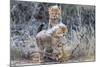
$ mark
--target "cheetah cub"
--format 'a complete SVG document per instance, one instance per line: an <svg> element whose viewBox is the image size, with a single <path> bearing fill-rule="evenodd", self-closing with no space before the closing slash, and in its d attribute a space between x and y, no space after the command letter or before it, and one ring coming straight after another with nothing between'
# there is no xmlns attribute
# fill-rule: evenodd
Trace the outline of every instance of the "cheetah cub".
<svg viewBox="0 0 100 67"><path fill-rule="evenodd" d="M57 47L58 44L57 43L59 39L60 38L64 36L67 30L66 26L62 23L58 24L53 27L49 29L40 31L36 36L36 40L38 48L39 48L40 56L40 61L43 62L44 62L44 59L43 58L46 51L45 50L49 47L53 48L53 49L54 53L57 53L55 54L59 53L59 49ZM55 50L57 50L57 52L54 51Z"/></svg>

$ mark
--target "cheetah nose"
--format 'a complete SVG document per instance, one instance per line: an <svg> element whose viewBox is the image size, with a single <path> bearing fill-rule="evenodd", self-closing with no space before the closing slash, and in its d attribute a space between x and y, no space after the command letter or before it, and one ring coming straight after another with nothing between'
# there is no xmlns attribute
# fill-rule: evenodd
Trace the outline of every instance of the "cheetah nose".
<svg viewBox="0 0 100 67"><path fill-rule="evenodd" d="M56 16L53 17L56 18Z"/></svg>
<svg viewBox="0 0 100 67"><path fill-rule="evenodd" d="M65 36L65 35L66 34L62 35Z"/></svg>
<svg viewBox="0 0 100 67"><path fill-rule="evenodd" d="M65 32L63 35L64 36L66 36Z"/></svg>

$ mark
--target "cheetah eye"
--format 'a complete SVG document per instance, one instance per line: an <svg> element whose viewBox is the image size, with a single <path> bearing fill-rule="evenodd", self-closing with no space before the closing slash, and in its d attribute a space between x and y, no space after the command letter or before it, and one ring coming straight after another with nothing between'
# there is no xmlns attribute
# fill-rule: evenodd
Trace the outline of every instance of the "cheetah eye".
<svg viewBox="0 0 100 67"><path fill-rule="evenodd" d="M65 33L64 30L63 33Z"/></svg>
<svg viewBox="0 0 100 67"><path fill-rule="evenodd" d="M61 45L56 46L59 47L61 47Z"/></svg>

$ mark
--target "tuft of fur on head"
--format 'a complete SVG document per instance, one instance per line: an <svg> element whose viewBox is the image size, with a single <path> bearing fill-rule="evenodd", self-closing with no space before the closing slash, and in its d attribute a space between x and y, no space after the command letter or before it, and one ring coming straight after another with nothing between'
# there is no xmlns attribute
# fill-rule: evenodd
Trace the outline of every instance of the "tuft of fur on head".
<svg viewBox="0 0 100 67"><path fill-rule="evenodd" d="M51 8L56 9L60 8L56 5L52 5L54 6L49 7L49 10Z"/></svg>

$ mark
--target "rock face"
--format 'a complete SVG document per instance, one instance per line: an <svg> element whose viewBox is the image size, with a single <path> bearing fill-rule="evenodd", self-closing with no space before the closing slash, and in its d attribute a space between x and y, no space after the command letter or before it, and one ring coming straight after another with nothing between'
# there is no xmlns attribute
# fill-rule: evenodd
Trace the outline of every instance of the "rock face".
<svg viewBox="0 0 100 67"><path fill-rule="evenodd" d="M11 0L10 14L10 33L11 33L10 37L11 55L11 60L15 61L17 60L21 60L25 59L30 60L33 53L38 50L36 42L35 37L38 31L38 27L43 23L45 24L43 27L43 29L47 29L48 25L48 18L49 20L48 11L48 7L52 5L57 5L54 3L47 3L31 2L19 1ZM84 59L89 60L87 61L91 61L89 59L91 56L93 61L95 58L95 6L83 5L79 5L61 4L56 4L61 7L62 11L62 22L67 25L68 29L68 31L65 42L66 42L65 49L69 53L71 54L71 60L76 59L76 61L85 61ZM74 61L70 61L70 59L69 58L69 62L72 62ZM81 58L85 58L83 59L79 59Z"/></svg>

